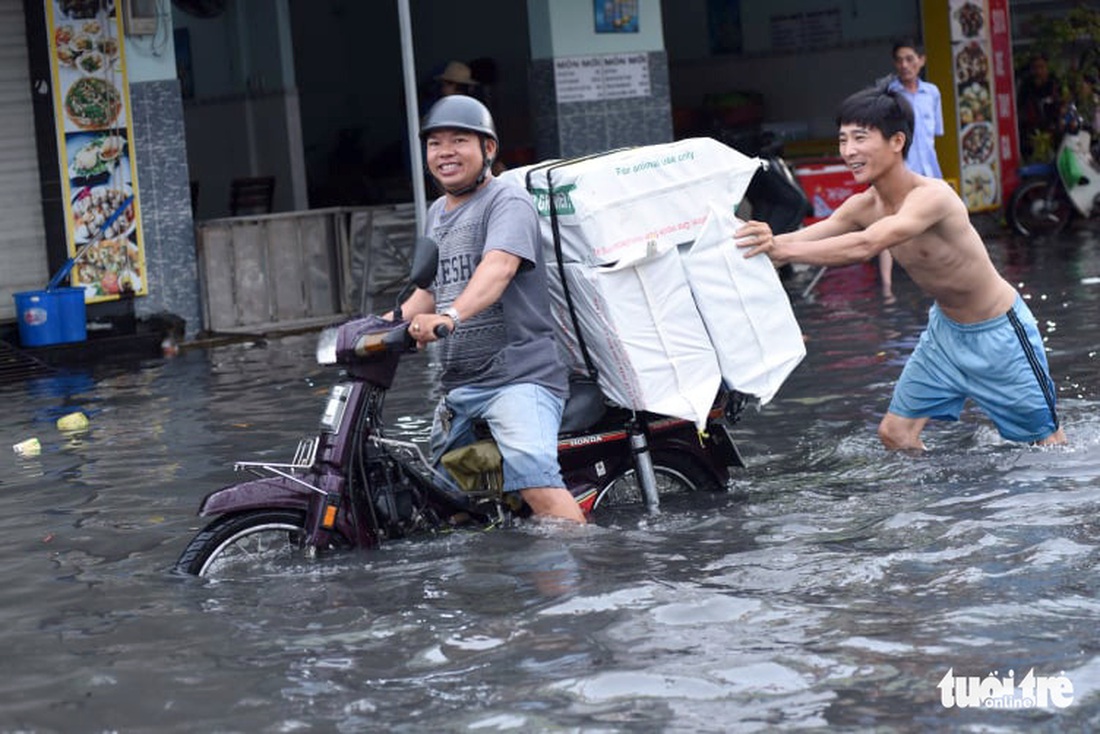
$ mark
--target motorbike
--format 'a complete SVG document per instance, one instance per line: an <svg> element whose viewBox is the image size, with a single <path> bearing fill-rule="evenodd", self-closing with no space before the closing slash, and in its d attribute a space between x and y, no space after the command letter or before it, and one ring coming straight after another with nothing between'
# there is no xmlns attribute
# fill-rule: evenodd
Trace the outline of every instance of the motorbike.
<svg viewBox="0 0 1100 734"><path fill-rule="evenodd" d="M343 368L342 378L332 386L321 413L319 433L300 442L289 463L239 461L234 468L251 473L255 478L215 490L203 498L197 514L212 520L192 538L176 562L176 572L204 577L229 577L254 574L263 566L353 549L373 549L390 540L459 529L505 526L529 515L530 511L514 493L501 493L499 464L467 462L461 489L416 443L388 435L382 408L403 356L417 351L400 307L416 286L428 287L435 273L439 254L433 241L420 237L415 246L410 283L398 294L392 320L370 314L324 330L318 339L318 362ZM656 513L662 496L674 492L724 490L731 480L731 468L745 466L730 431L746 406L747 397L733 391L719 391L702 433L691 421L608 406L595 381L575 381L566 405L557 447L564 482L586 515L596 521L602 508L636 505Z"/></svg>
<svg viewBox="0 0 1100 734"><path fill-rule="evenodd" d="M757 154L763 161L761 168L754 176L746 192L746 198L750 204L753 218L768 223L773 233L780 234L795 231L801 227L805 218L813 214L813 206L790 166L784 158L782 141L772 136L764 135Z"/></svg>
<svg viewBox="0 0 1100 734"><path fill-rule="evenodd" d="M762 137L756 154L763 160L761 168L754 176L746 192L746 199L750 205L752 218L767 223L775 235L796 231L801 228L805 219L813 214L813 206L789 163L785 160L782 140L766 132ZM827 268L821 267L802 290L801 297L806 299ZM779 267L778 271L783 281L790 281L795 273L794 266L788 263Z"/></svg>
<svg viewBox="0 0 1100 734"><path fill-rule="evenodd" d="M1057 234L1065 230L1075 216L1090 218L1100 214L1100 158L1082 118L1075 105L1070 104L1064 119L1064 133L1053 162L1026 165L1020 168L1021 182L1013 192L1006 208L1006 219L1014 230L1026 236Z"/></svg>

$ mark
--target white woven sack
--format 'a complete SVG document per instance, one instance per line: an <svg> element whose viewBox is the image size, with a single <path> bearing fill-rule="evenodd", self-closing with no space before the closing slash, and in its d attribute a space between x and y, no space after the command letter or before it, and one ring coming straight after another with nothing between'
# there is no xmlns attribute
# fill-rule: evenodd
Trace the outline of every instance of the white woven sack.
<svg viewBox="0 0 1100 734"><path fill-rule="evenodd" d="M550 208L552 187L563 261L599 265L624 264L644 259L693 241L707 216L707 201L727 202L732 212L739 204L761 162L710 138L690 138L671 143L630 148L572 160L548 161L501 174L506 182L528 188L539 211L543 243L553 251L554 236Z"/></svg>
<svg viewBox="0 0 1100 734"><path fill-rule="evenodd" d="M722 381L719 366L687 283L678 250L672 249L663 255L628 266L596 267L579 263L565 263L564 270L582 336L596 371L601 389L612 402L623 407L682 418L703 428ZM558 339L573 372L588 373L577 339L555 266L550 267L552 310Z"/></svg>
<svg viewBox="0 0 1100 734"><path fill-rule="evenodd" d="M726 207L710 204L707 218L696 240L681 259L696 303L716 353L722 376L729 387L759 398L762 404L769 402L806 353L803 337L786 292L771 261L763 255L745 259L744 251L735 245L733 234L741 223Z"/></svg>

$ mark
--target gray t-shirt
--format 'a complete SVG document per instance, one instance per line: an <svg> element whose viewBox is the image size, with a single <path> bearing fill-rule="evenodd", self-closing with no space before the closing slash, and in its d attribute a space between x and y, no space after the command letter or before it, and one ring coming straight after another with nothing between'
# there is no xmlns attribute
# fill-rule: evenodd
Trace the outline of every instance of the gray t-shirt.
<svg viewBox="0 0 1100 734"><path fill-rule="evenodd" d="M537 213L527 193L493 178L459 207L445 212L443 198L434 201L427 214L426 231L439 245L440 260L432 290L438 312L452 304L466 286L485 253L496 249L518 256L523 262L499 300L482 312L463 321L458 329L440 343L443 368L441 382L446 391L461 386L495 387L516 383L541 384L563 398L568 396L567 372L553 336L545 262L539 240Z"/></svg>

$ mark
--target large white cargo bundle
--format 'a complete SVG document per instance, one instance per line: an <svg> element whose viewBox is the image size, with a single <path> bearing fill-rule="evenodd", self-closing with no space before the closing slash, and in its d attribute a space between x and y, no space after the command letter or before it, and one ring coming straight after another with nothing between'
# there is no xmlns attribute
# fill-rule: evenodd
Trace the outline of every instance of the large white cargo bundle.
<svg viewBox="0 0 1100 734"><path fill-rule="evenodd" d="M584 374L594 371L607 398L624 407L681 417L702 427L721 383L768 401L805 352L785 291L767 258L754 258L745 269L731 259L742 257L733 242L729 224L761 162L711 139L698 138L563 161L550 161L502 173L501 179L529 190L539 211L558 338L572 370ZM792 335L797 335L798 349L793 349Z"/></svg>
<svg viewBox="0 0 1100 734"><path fill-rule="evenodd" d="M786 293L770 260L763 256L748 258L734 244L734 233L741 223L728 208L712 203L710 213L697 238L682 260L695 301L716 352L723 379L729 387L759 398L762 404L770 401L785 380L806 355L804 340Z"/></svg>
<svg viewBox="0 0 1100 734"><path fill-rule="evenodd" d="M551 298L559 339L573 372L588 374L584 356L573 325L577 323L603 393L616 405L679 417L693 421L702 428L722 382L719 366L705 326L695 306L676 248L663 254L621 267L564 263L563 270L571 298L575 323L567 305L557 268L551 266Z"/></svg>
<svg viewBox="0 0 1100 734"><path fill-rule="evenodd" d="M741 200L761 162L710 138L693 138L666 144L639 147L564 161L552 161L502 174L504 178L523 184L533 196L541 218L543 234L547 241L554 242L556 228L562 261L600 265L629 262L665 252L673 246L693 242L708 213L708 202L727 202L732 210Z"/></svg>

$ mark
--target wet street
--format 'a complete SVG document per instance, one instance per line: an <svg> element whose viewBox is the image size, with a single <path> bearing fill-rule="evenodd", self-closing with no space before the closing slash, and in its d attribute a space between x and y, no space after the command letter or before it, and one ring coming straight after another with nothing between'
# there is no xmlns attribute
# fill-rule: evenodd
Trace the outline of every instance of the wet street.
<svg viewBox="0 0 1100 734"><path fill-rule="evenodd" d="M1 386L0 586L0 732L393 732L464 731L707 732L836 729L851 731L1081 731L1100 730L1100 232L1080 227L1052 242L1024 242L1002 233L988 240L996 265L1027 299L1045 334L1068 447L1041 449L1005 443L981 413L969 408L959 423L931 423L924 436L930 451L920 457L885 453L874 432L896 379L926 320L929 302L899 273L894 303L883 303L872 265L828 271L806 299L794 286L795 311L808 338L808 356L769 405L748 412L735 430L749 467L737 471L733 493L667 501L658 517L631 514L606 525L560 531L540 526L409 541L224 584L175 576L168 571L201 522L194 514L204 493L235 480L235 459L288 460L299 438L314 431L334 371L313 364L314 334L185 351L174 359L102 365ZM427 354L410 359L386 405L387 418L404 435L425 438L434 388ZM86 432L60 433L55 419L79 409L91 419ZM42 443L40 456L17 457L10 446L33 436Z"/></svg>

